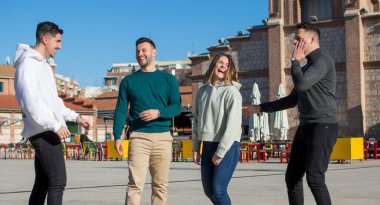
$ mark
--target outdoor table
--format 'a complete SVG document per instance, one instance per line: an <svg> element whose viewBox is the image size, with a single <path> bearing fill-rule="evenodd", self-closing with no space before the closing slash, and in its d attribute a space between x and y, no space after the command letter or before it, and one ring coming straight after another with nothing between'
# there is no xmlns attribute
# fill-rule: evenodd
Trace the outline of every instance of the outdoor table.
<svg viewBox="0 0 380 205"><path fill-rule="evenodd" d="M250 154L250 158L253 159L253 152L257 151L256 152L257 156L257 161L260 162L261 156L263 153L263 160L266 161L265 150L264 150L260 147L263 145L259 142L250 142L252 143L248 143L248 149Z"/></svg>
<svg viewBox="0 0 380 205"><path fill-rule="evenodd" d="M288 161L290 153L291 143L290 141L278 141L276 142L271 142L272 146L272 157L274 156L275 152L279 152L280 162L283 163L284 154L287 161Z"/></svg>
<svg viewBox="0 0 380 205"><path fill-rule="evenodd" d="M66 159L69 159L68 149L71 148L74 150L76 149L77 151L77 157L79 161L80 157L80 144L76 143L65 143L66 155Z"/></svg>

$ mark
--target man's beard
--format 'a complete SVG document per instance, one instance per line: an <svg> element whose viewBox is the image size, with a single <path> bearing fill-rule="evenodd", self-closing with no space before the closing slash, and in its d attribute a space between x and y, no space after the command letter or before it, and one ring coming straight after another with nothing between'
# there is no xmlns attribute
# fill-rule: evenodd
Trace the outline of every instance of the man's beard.
<svg viewBox="0 0 380 205"><path fill-rule="evenodd" d="M141 68L146 69L144 68L148 67L148 65L150 65L152 61L152 58L146 58L146 63L143 65L139 64Z"/></svg>

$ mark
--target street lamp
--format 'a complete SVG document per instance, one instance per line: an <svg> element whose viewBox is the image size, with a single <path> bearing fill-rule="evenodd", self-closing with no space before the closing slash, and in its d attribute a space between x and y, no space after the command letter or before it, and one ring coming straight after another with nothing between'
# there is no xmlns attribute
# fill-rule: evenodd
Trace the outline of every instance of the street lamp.
<svg viewBox="0 0 380 205"><path fill-rule="evenodd" d="M112 118L108 116L104 116L103 118L105 125L105 141L107 141L107 120L113 119Z"/></svg>

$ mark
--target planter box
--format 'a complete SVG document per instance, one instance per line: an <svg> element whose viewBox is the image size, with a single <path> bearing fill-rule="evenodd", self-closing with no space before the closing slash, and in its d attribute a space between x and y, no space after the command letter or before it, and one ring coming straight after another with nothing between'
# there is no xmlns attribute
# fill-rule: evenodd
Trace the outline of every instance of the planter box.
<svg viewBox="0 0 380 205"><path fill-rule="evenodd" d="M120 158L120 156L117 152L114 147L114 142L113 140L109 140L108 142L107 140L107 157L108 159L113 158ZM128 151L129 141L127 140L123 140L123 157L121 158L128 158Z"/></svg>
<svg viewBox="0 0 380 205"><path fill-rule="evenodd" d="M333 149L333 151L330 158L332 160L348 160L363 159L364 157L363 141L363 137L355 137L351 138L338 138L336 143Z"/></svg>
<svg viewBox="0 0 380 205"><path fill-rule="evenodd" d="M184 160L191 160L193 159L192 144L192 140L182 140L182 149L183 155L182 155ZM202 154L202 151L203 143L201 143L200 150L200 154Z"/></svg>

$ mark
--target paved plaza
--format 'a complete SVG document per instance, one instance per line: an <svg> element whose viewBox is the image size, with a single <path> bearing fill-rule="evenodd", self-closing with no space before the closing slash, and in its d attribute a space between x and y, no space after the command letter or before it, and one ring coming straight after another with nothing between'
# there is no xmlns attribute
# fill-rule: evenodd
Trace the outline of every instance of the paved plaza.
<svg viewBox="0 0 380 205"><path fill-rule="evenodd" d="M68 183L64 195L64 204L74 205L79 204L100 205L113 205L124 204L125 193L128 174L127 161L86 161L68 160L66 163L68 175ZM286 187L284 180L284 175L287 164L278 163L278 159L272 159L268 162L262 163L254 162L239 164L230 184L229 191L233 204L242 205L248 204L263 205L287 205ZM341 205L380 204L380 160L368 160L366 161L354 161L350 164L330 164L326 177L334 204ZM0 160L0 205L26 205L34 179L33 160ZM200 178L200 167L191 162L173 162L171 166L168 205L204 205L211 204L203 193ZM149 205L151 189L149 176L147 179L141 205ZM315 204L309 189L305 183L304 188L306 205Z"/></svg>

